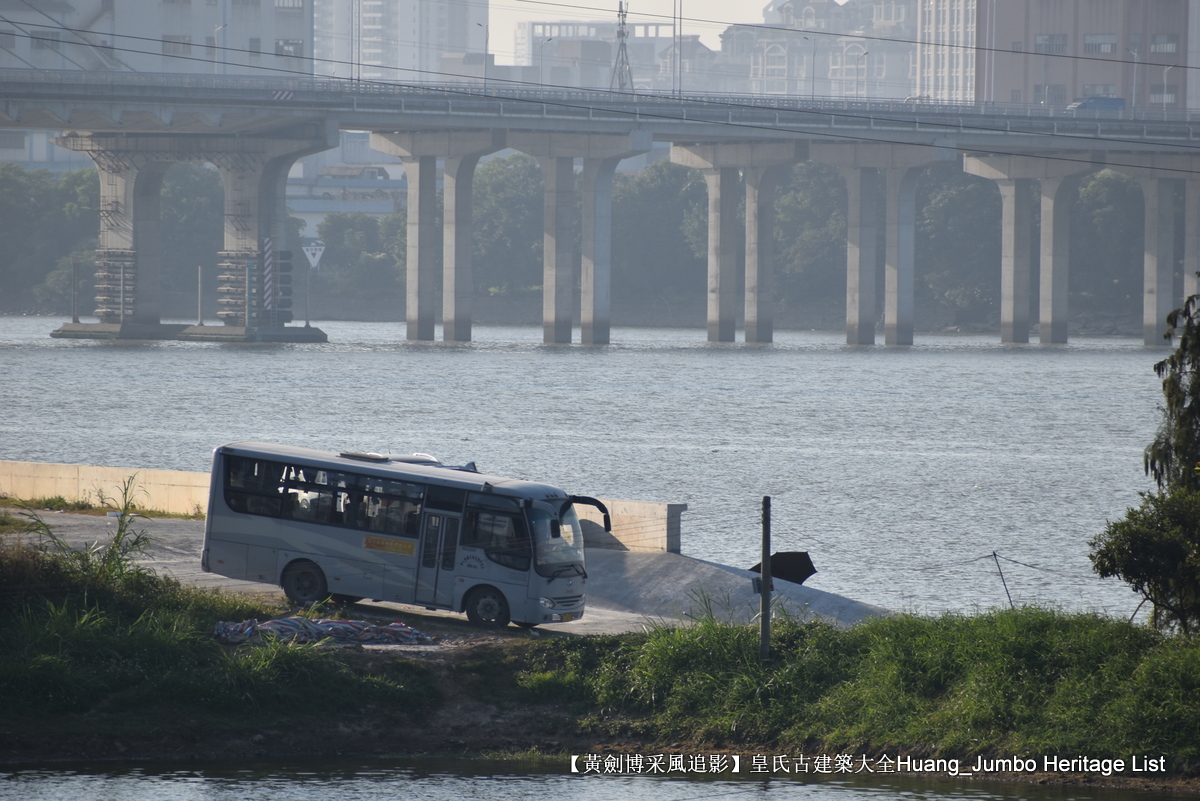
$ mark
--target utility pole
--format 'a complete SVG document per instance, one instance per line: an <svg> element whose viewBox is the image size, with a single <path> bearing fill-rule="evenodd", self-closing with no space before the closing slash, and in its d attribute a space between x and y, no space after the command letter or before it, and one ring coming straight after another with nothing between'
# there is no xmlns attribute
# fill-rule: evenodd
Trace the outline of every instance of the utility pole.
<svg viewBox="0 0 1200 801"><path fill-rule="evenodd" d="M627 8L623 0L619 0L618 6L617 49L616 59L610 81L610 90L615 89L622 92L627 91L633 91L634 87L628 55L626 42L628 34L626 17L627 13Z"/></svg>
<svg viewBox="0 0 1200 801"><path fill-rule="evenodd" d="M772 580L771 563L771 496L764 496L762 500L762 552L760 566L760 658L765 661L770 655L770 612Z"/></svg>

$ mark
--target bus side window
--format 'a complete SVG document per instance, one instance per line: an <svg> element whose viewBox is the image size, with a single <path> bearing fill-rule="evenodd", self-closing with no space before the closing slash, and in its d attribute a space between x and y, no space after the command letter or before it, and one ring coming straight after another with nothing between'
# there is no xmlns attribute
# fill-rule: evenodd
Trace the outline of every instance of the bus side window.
<svg viewBox="0 0 1200 801"><path fill-rule="evenodd" d="M461 533L460 544L464 547L483 548L489 560L517 570L527 570L531 562L531 545L524 526L515 515L503 512L478 510L468 508Z"/></svg>

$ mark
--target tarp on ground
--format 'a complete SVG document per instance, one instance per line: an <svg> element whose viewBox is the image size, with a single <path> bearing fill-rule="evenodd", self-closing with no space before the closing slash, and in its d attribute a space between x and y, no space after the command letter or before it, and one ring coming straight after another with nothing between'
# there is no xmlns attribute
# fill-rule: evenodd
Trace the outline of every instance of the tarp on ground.
<svg viewBox="0 0 1200 801"><path fill-rule="evenodd" d="M226 644L261 643L265 637L274 639L299 643L316 643L329 639L338 644L427 644L433 642L432 638L402 623L393 623L382 626L359 620L312 619L296 616L261 622L254 620L239 622L218 622L213 635L219 641Z"/></svg>

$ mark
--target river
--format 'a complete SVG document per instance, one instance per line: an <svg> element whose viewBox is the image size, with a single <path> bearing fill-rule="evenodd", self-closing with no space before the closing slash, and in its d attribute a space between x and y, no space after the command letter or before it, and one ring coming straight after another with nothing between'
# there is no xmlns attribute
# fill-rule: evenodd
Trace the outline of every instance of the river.
<svg viewBox="0 0 1200 801"><path fill-rule="evenodd" d="M42 317L0 317L0 459L206 471L213 447L229 440L256 439L331 449L433 453L448 462L476 461L486 472L544 481L580 494L685 503L683 552L701 558L745 567L757 561L761 496L771 495L776 548L810 551L819 570L808 585L892 609L933 613L974 611L1009 604L1036 603L1129 617L1137 600L1123 585L1091 574L1086 542L1150 488L1140 457L1158 423L1160 390L1151 365L1164 354L1129 338L1076 339L1066 346L1002 346L992 336L920 335L912 348L850 347L834 332L779 332L773 346L709 345L699 329L616 329L609 347L543 346L538 327L478 327L472 344L406 343L403 325L327 322L330 344L245 346L195 343L116 343L49 339L62 319ZM902 797L941 799L1121 799L1113 791L982 784L950 779L730 778L571 775L568 771L497 763L451 764L395 761L370 765L90 768L0 773L0 798L46 801L361 799L557 798L674 801L737 796L847 800Z"/></svg>
<svg viewBox="0 0 1200 801"><path fill-rule="evenodd" d="M741 776L726 772L719 777L690 775L572 774L565 763L556 769L544 763L426 759L361 761L344 760L334 763L213 765L186 767L157 765L136 767L88 766L69 769L0 770L0 799L27 801L361 801L514 801L617 801L690 801L755 799L821 801L877 801L903 799L941 801L1140 801L1161 795L1099 787L982 782L943 776L927 778L776 774L754 777L743 763Z"/></svg>
<svg viewBox="0 0 1200 801"><path fill-rule="evenodd" d="M554 484L581 495L688 503L681 546L687 555L744 567L758 562L761 496L772 495L773 540L778 550L807 550L819 571L807 584L897 611L968 611L1009 604L1036 603L1129 617L1138 600L1121 582L1099 580L1091 572L1086 543L1151 487L1142 469L1142 451L1157 429L1161 391L1151 365L1164 354L1129 338L1078 338L1064 346L1003 346L993 336L925 335L909 348L849 347L836 332L779 332L774 345L708 344L699 329L615 329L611 347L543 346L539 327L477 327L472 344L410 343L398 324L323 322L330 344L245 346L201 343L117 343L50 339L57 317L0 317L0 361L7 379L0 383L0 459L204 471L216 444L248 438L328 449L432 453L452 464L475 460L482 471Z"/></svg>

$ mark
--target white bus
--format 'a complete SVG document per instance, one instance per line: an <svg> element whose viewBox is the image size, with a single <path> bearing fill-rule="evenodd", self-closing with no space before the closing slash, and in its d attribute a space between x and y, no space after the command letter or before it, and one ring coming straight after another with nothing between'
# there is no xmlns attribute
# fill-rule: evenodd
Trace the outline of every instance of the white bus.
<svg viewBox="0 0 1200 801"><path fill-rule="evenodd" d="M606 508L596 499L569 495L553 486L480 474L473 466L449 467L426 455L392 457L373 453L338 453L252 442L235 442L215 449L202 562L203 570L232 578L278 584L293 604L307 605L328 600L351 602L365 598L464 612L474 625L501 628L511 621L525 627L579 619L584 613L586 578L582 527L572 504L596 505L604 514L605 529L611 527Z"/></svg>

